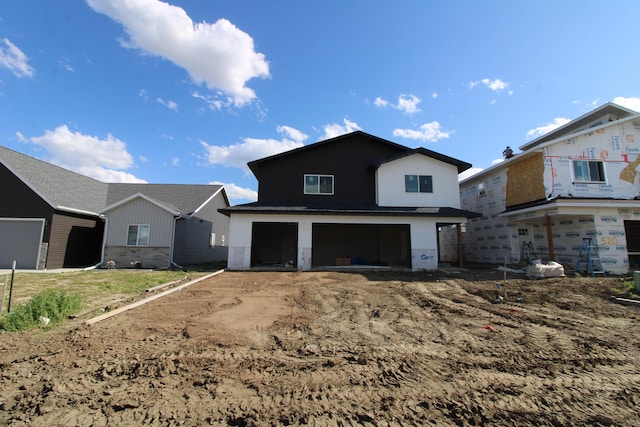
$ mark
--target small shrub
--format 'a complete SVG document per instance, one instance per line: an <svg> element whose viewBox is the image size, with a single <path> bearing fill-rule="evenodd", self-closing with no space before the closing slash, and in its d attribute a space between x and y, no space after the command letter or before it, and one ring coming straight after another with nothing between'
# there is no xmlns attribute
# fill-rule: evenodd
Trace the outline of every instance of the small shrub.
<svg viewBox="0 0 640 427"><path fill-rule="evenodd" d="M44 323L42 319L49 319L44 325L49 325L59 323L69 315L77 311L80 307L80 297L76 295L68 295L64 292L57 292L48 290L35 295L28 303L16 307L11 313L4 316L0 321L0 328L9 331L17 331L30 329Z"/></svg>

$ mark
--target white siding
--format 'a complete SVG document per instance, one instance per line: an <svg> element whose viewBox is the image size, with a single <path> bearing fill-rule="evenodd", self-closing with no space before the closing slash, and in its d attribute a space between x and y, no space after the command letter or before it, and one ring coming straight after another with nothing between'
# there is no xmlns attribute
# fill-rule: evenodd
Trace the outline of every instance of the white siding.
<svg viewBox="0 0 640 427"><path fill-rule="evenodd" d="M420 154L415 154L381 165L376 172L377 202L378 206L411 206L434 207L447 207L460 208L457 167ZM433 193L405 193L405 175L429 175L433 177Z"/></svg>
<svg viewBox="0 0 640 427"><path fill-rule="evenodd" d="M312 240L312 223L364 224L409 224L411 231L411 253L413 270L437 270L438 260L436 229L436 223L441 221L454 222L463 222L467 218L435 218L427 217L423 218L411 217L368 217L329 215L309 215L299 216L293 215L259 214L255 215L235 214L231 216L228 267L232 269L250 269L251 258L252 222L273 222L298 223L298 254L297 265L303 270L311 268Z"/></svg>

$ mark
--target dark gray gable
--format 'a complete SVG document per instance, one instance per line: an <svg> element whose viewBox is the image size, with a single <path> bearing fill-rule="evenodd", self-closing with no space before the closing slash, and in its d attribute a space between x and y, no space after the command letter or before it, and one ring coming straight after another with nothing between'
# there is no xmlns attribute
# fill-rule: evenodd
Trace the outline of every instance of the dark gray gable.
<svg viewBox="0 0 640 427"><path fill-rule="evenodd" d="M358 130L353 132L317 142L298 148L274 155L252 161L247 164L258 180L260 179L260 169L263 164L284 158L293 156L303 152L307 152L321 148L350 139L356 136L361 136L365 137L373 142L381 144L392 148L398 152L409 150L409 148L401 145Z"/></svg>
<svg viewBox="0 0 640 427"><path fill-rule="evenodd" d="M97 213L104 205L107 193L107 184L74 172L17 152L4 147L0 147L0 161L22 181L56 209L68 209L82 211L89 213Z"/></svg>

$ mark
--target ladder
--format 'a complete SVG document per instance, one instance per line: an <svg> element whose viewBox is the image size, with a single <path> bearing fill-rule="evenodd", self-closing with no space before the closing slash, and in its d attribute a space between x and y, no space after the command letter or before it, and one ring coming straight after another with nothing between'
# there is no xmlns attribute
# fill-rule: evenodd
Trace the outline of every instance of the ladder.
<svg viewBox="0 0 640 427"><path fill-rule="evenodd" d="M593 244L593 238L582 238L582 244L579 251L579 256L575 271L579 273L581 263L585 262L585 274L591 274L594 278L596 274L600 274L604 277L606 276L599 257L598 246Z"/></svg>

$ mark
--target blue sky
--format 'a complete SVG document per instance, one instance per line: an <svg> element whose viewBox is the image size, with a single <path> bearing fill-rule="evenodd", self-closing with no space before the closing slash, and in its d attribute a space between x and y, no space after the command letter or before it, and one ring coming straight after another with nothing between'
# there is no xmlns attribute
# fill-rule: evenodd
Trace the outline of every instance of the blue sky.
<svg viewBox="0 0 640 427"><path fill-rule="evenodd" d="M224 183L233 204L254 201L258 183L246 166L246 162L358 129L409 147L423 147L463 160L482 170L499 161L506 144L514 148L610 100L640 111L640 53L637 42L640 4L637 0L437 1L309 1L110 0L4 0L0 6L0 145L108 182L186 183L191 184Z"/></svg>

